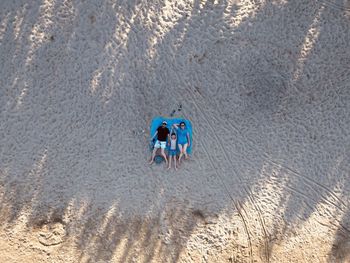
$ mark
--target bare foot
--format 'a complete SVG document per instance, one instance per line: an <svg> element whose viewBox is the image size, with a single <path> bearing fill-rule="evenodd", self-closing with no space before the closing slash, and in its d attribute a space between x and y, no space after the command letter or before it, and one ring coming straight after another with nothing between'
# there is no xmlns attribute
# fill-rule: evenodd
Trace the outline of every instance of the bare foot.
<svg viewBox="0 0 350 263"><path fill-rule="evenodd" d="M149 163L150 165L153 164L154 161L152 159Z"/></svg>
<svg viewBox="0 0 350 263"><path fill-rule="evenodd" d="M176 172L178 169L176 166L175 168Z"/></svg>
<svg viewBox="0 0 350 263"><path fill-rule="evenodd" d="M168 166L167 170L171 170L169 169L172 167Z"/></svg>

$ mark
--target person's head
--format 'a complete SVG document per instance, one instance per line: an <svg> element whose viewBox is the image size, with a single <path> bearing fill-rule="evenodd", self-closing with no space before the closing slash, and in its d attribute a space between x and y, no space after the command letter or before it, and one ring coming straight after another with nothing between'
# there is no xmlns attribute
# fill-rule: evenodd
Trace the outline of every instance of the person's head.
<svg viewBox="0 0 350 263"><path fill-rule="evenodd" d="M162 127L166 127L167 126L167 122L165 121L162 122Z"/></svg>
<svg viewBox="0 0 350 263"><path fill-rule="evenodd" d="M185 122L181 122L180 125L181 128L184 129L185 129L185 125L186 127Z"/></svg>
<svg viewBox="0 0 350 263"><path fill-rule="evenodd" d="M172 139L176 139L176 134L174 133L172 133L171 136Z"/></svg>

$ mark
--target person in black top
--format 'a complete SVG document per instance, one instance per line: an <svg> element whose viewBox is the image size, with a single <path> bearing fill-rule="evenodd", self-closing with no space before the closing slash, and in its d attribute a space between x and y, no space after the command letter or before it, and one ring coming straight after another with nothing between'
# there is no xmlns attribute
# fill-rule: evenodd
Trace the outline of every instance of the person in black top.
<svg viewBox="0 0 350 263"><path fill-rule="evenodd" d="M157 139L153 150L151 159L149 163L150 164L152 164L154 161L155 156L158 149L161 148L161 154L163 157L167 165L168 163L167 158L165 153L164 150L166 147L166 142L168 137L168 141L170 142L170 135L169 137L170 132L168 128L167 127L167 122L165 121L163 121L161 126L158 127L157 130L153 136L151 140L152 141L157 135Z"/></svg>

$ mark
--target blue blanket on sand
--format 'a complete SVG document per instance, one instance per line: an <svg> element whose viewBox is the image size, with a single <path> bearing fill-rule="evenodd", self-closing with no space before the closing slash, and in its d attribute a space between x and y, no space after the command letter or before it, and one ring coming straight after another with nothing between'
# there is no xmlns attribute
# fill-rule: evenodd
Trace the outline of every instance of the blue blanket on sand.
<svg viewBox="0 0 350 263"><path fill-rule="evenodd" d="M187 148L187 153L191 154L193 142L192 139L192 126L190 121L185 119L177 118L170 118L160 117L161 116L153 118L150 128L150 133L151 139L160 125L161 127L162 122L165 121L167 122L167 127L171 133L171 131L172 125L176 123L178 124L181 122L185 122L187 131L189 132L190 138L190 143L191 141L190 147ZM173 130L176 132L176 129Z"/></svg>

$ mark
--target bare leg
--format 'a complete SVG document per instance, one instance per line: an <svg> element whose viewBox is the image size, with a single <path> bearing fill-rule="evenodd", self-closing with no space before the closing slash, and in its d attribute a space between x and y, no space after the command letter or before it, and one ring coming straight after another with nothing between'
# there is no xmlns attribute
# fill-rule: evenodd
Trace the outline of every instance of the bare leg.
<svg viewBox="0 0 350 263"><path fill-rule="evenodd" d="M181 144L178 144L179 150L180 150L179 161L179 166L181 163L181 159L183 155L183 148Z"/></svg>
<svg viewBox="0 0 350 263"><path fill-rule="evenodd" d="M174 162L175 170L177 170L176 157L176 155L174 155L173 158L174 158Z"/></svg>
<svg viewBox="0 0 350 263"><path fill-rule="evenodd" d="M166 163L167 166L168 162L168 161L165 153L163 148L161 148L161 154L163 157Z"/></svg>
<svg viewBox="0 0 350 263"><path fill-rule="evenodd" d="M188 145L187 142L185 145L184 143L183 150L185 156L185 159L188 159L187 149Z"/></svg>
<svg viewBox="0 0 350 263"><path fill-rule="evenodd" d="M158 148L154 148L152 154L151 160L150 160L149 164L152 164L154 161L154 157L155 159L156 152Z"/></svg>
<svg viewBox="0 0 350 263"><path fill-rule="evenodd" d="M171 158L172 158L169 154L169 164L167 169L168 171L171 167ZM175 164L176 164L176 163L175 162Z"/></svg>

